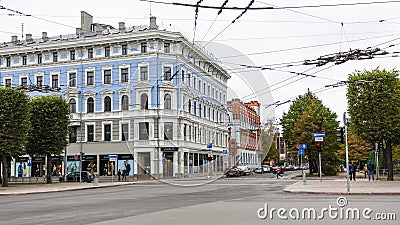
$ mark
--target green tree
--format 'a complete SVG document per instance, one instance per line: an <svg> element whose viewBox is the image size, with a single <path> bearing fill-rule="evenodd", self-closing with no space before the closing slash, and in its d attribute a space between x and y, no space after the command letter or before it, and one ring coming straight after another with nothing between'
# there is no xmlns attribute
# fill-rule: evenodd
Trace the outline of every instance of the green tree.
<svg viewBox="0 0 400 225"><path fill-rule="evenodd" d="M279 158L279 153L276 147L276 142L274 141L271 142L269 139L270 135L269 135L268 131L262 131L262 140L263 158L263 162L268 161L268 163L271 159L275 161L276 162L278 162Z"/></svg>
<svg viewBox="0 0 400 225"><path fill-rule="evenodd" d="M29 98L22 92L17 90L13 90L9 88L0 88L0 156L3 168L2 169L2 187L8 187L8 169L12 157L17 158L25 153L26 137L29 127Z"/></svg>
<svg viewBox="0 0 400 225"><path fill-rule="evenodd" d="M367 142L352 132L351 129L348 129L348 137L347 135L348 141L348 151L349 161L358 162L364 162L368 160L370 152L372 151L371 145ZM338 155L342 162L345 162L345 145L342 145L340 150L338 151Z"/></svg>
<svg viewBox="0 0 400 225"><path fill-rule="evenodd" d="M384 142L386 146L384 152L388 174L387 180L393 181L392 154L392 146L400 143L400 138L399 134L400 128L400 84L398 71L394 70L390 71L375 69L374 70L361 72L357 71L351 74L348 79L349 82L347 95L349 108L349 112L354 131L358 136L362 138L370 144L374 146L376 142Z"/></svg>
<svg viewBox="0 0 400 225"><path fill-rule="evenodd" d="M45 155L47 158L47 183L51 183L51 174L52 164L51 155L60 155L63 151L64 147L68 144L66 138L68 133L69 117L69 107L68 103L58 96L39 96L32 99L30 103L31 124L31 128L28 133L28 137L27 152L32 156L36 156Z"/></svg>
<svg viewBox="0 0 400 225"><path fill-rule="evenodd" d="M288 144L287 147L291 154L296 154L297 151L296 144L307 144L308 148L305 152L305 157L309 163L310 175L318 171L318 153L316 144L312 135L312 133L322 131L326 134L322 143L322 151L321 155L322 163L322 167L325 168L329 167L333 173L334 172L333 168L337 168L337 162L338 164L337 155L338 144L336 141L336 130L338 123L336 120L337 116L322 104L320 100L310 92L309 92L304 95L297 98L291 106L287 114L284 114L281 120L281 124L283 129L283 135Z"/></svg>

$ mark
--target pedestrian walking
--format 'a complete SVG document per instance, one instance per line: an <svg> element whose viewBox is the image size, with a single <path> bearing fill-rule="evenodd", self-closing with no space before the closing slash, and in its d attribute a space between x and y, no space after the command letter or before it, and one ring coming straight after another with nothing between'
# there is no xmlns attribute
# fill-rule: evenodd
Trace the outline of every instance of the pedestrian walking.
<svg viewBox="0 0 400 225"><path fill-rule="evenodd" d="M280 177L282 177L281 172L281 167L278 166L276 171L277 179Z"/></svg>
<svg viewBox="0 0 400 225"><path fill-rule="evenodd" d="M126 176L129 176L130 175L131 167L129 163L127 163L126 166Z"/></svg>
<svg viewBox="0 0 400 225"><path fill-rule="evenodd" d="M374 165L370 160L367 165L368 173L368 178L370 182L371 178L371 174L372 175L372 179L374 182Z"/></svg>
<svg viewBox="0 0 400 225"><path fill-rule="evenodd" d="M121 169L118 169L117 176L118 174L118 181L122 180L121 179Z"/></svg>
<svg viewBox="0 0 400 225"><path fill-rule="evenodd" d="M351 163L349 166L349 172L350 180L352 180L356 181L356 175L357 165L356 167L355 163Z"/></svg>
<svg viewBox="0 0 400 225"><path fill-rule="evenodd" d="M123 169L122 172L122 180L124 181L125 180L126 182L126 169Z"/></svg>

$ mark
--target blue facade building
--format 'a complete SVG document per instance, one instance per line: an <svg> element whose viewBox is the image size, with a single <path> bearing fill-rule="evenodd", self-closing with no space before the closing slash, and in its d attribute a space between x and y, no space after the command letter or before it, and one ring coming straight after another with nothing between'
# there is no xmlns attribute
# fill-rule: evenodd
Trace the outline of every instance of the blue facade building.
<svg viewBox="0 0 400 225"><path fill-rule="evenodd" d="M175 177L187 175L222 171L227 165L222 153L227 147L228 138L227 109L227 80L231 77L222 67L220 63L203 49L189 41L179 32L158 29L155 17L150 17L150 26L140 26L126 27L122 21L117 29L107 25L94 23L91 15L81 11L82 24L75 34L50 37L43 31L41 39L33 39L31 34L26 34L26 40L18 40L14 35L11 42L0 44L0 85L20 89L32 97L39 95L59 95L70 103L71 118L69 141L65 155L55 158L54 164L58 174L69 172L82 166L82 170L92 170L100 176L110 176L130 163L132 169L129 176L151 175L155 177ZM17 176L16 165L34 158L22 155L20 159L14 159L11 176ZM35 156L38 160L32 162L29 176L33 176L36 167L43 168L44 158ZM109 159L108 154L118 154L117 160L113 161ZM212 158L206 146L212 142Z"/></svg>

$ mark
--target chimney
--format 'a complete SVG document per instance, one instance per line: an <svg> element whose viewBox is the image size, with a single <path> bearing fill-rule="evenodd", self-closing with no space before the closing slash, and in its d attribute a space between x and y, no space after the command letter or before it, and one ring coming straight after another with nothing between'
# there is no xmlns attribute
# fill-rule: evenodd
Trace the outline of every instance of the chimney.
<svg viewBox="0 0 400 225"><path fill-rule="evenodd" d="M47 32L42 32L42 38L43 40L47 40L48 39Z"/></svg>
<svg viewBox="0 0 400 225"><path fill-rule="evenodd" d="M125 23L123 22L119 22L119 30L125 30Z"/></svg>
<svg viewBox="0 0 400 225"><path fill-rule="evenodd" d="M26 34L26 41L28 42L33 41L32 34Z"/></svg>
<svg viewBox="0 0 400 225"><path fill-rule="evenodd" d="M91 26L93 22L93 17L91 15L84 11L81 11L81 30L84 32L89 32L93 31L91 30Z"/></svg>
<svg viewBox="0 0 400 225"><path fill-rule="evenodd" d="M152 16L150 18L150 29L158 29L158 27L156 23L156 17Z"/></svg>
<svg viewBox="0 0 400 225"><path fill-rule="evenodd" d="M17 36L11 36L12 39L11 42L16 43L18 40Z"/></svg>

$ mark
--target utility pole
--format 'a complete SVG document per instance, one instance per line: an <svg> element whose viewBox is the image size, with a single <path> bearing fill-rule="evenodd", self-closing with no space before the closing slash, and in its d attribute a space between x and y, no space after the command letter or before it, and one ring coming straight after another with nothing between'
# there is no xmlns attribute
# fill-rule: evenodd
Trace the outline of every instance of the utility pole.
<svg viewBox="0 0 400 225"><path fill-rule="evenodd" d="M347 188L347 192L350 192L350 188L349 173L349 167L348 150L348 136L347 123L346 112L344 112L343 116L344 128L345 142L345 146L346 164L346 170Z"/></svg>

